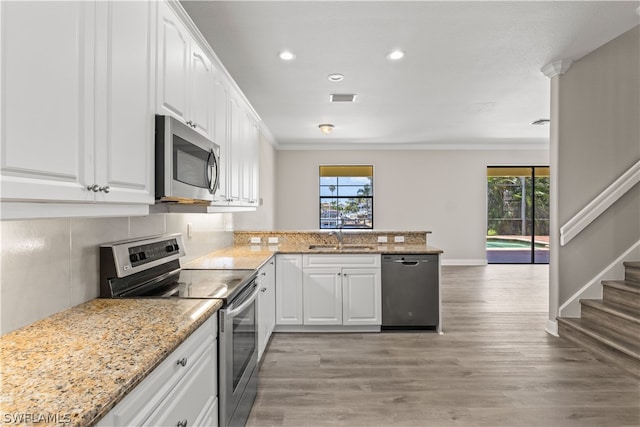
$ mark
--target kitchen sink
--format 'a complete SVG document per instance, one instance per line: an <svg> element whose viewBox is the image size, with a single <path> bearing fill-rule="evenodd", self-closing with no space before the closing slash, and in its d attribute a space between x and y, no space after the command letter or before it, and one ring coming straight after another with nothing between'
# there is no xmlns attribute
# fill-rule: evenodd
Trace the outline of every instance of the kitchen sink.
<svg viewBox="0 0 640 427"><path fill-rule="evenodd" d="M369 245L345 244L343 245L310 245L309 248L310 250L325 251L352 250L374 250L376 246Z"/></svg>

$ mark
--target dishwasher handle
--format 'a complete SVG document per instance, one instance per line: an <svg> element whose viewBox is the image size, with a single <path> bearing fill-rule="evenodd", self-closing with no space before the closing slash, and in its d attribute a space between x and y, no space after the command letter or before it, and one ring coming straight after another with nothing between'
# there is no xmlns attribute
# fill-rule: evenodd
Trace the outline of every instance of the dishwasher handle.
<svg viewBox="0 0 640 427"><path fill-rule="evenodd" d="M402 264L406 266L416 266L420 264L421 262L428 263L429 261L430 260L425 260L411 261L399 259L398 260L394 260L391 262Z"/></svg>

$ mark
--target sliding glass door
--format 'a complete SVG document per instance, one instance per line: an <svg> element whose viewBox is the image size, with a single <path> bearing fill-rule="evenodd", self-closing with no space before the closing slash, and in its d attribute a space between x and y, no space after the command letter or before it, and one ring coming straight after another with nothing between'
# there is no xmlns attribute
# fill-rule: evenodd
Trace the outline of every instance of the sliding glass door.
<svg viewBox="0 0 640 427"><path fill-rule="evenodd" d="M487 259L489 263L549 263L549 168L536 166L527 167L489 166L487 170Z"/></svg>

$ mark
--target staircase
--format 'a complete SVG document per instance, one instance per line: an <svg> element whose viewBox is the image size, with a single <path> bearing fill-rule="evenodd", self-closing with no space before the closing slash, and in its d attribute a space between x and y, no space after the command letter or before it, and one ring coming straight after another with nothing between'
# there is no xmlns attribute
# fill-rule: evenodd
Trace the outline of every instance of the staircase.
<svg viewBox="0 0 640 427"><path fill-rule="evenodd" d="M581 347L595 355L600 359L608 361L622 367L640 378L640 262L625 262L625 281L603 281L603 299L581 299L581 318L557 317L559 335Z"/></svg>

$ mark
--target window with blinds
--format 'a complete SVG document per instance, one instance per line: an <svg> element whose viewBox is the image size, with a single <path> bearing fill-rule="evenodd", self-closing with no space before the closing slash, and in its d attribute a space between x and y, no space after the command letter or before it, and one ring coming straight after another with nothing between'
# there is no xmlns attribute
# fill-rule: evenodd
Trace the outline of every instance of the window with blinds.
<svg viewBox="0 0 640 427"><path fill-rule="evenodd" d="M319 167L319 196L320 201L319 218L320 229L350 228L355 229L373 229L373 165L325 165Z"/></svg>

